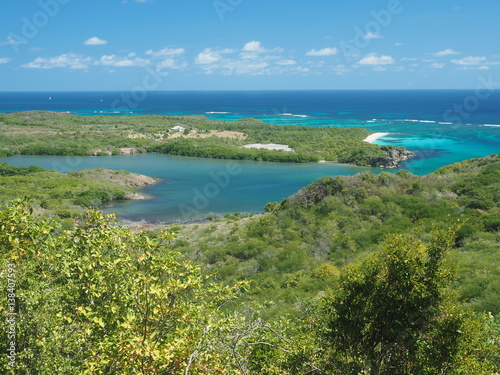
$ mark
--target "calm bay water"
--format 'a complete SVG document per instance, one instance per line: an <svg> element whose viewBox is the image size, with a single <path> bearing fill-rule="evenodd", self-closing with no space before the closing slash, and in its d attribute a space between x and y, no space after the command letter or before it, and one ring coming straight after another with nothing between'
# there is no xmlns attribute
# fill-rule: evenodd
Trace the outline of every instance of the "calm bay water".
<svg viewBox="0 0 500 375"><path fill-rule="evenodd" d="M280 201L315 180L324 176L351 175L365 170L382 171L378 169L328 163L306 164L291 164L239 161L227 161L171 156L156 154L98 157L18 156L0 159L0 162L5 162L17 166L37 165L43 168L64 172L89 168L123 169L134 172L161 178L161 182L156 185L142 189L141 193L149 195L151 199L133 201L113 202L111 206L104 209L108 213L117 212L121 218L137 220L158 221L182 221L205 217L210 213L243 212L254 213L261 212L267 202Z"/></svg>
<svg viewBox="0 0 500 375"><path fill-rule="evenodd" d="M421 176L442 166L467 159L498 153L500 149L500 92L491 90L479 98L474 90L388 90L383 91L245 91L227 92L223 91L183 92L148 92L144 100L123 105L123 98L131 94L126 92L0 92L0 112L9 112L33 110L46 110L66 112L82 115L140 115L147 114L184 115L203 114L212 119L232 121L248 117L256 118L270 124L285 125L348 127L362 127L374 132L386 132L391 134L379 139L375 143L404 146L418 155L401 167ZM198 214L234 212L260 212L267 201L279 201L320 177L327 175L351 175L367 168L327 164L299 165L247 162L234 162L240 172L231 176L228 184L214 182L213 174L224 176L228 163L224 161L171 157L159 155L125 156L71 159L52 157L16 157L0 160L16 165L38 165L47 169L72 170L101 167L113 169L122 169L163 178L161 184L143 190L154 197L150 200L117 203L111 208L124 218L169 221L192 216L184 213L193 209Z"/></svg>

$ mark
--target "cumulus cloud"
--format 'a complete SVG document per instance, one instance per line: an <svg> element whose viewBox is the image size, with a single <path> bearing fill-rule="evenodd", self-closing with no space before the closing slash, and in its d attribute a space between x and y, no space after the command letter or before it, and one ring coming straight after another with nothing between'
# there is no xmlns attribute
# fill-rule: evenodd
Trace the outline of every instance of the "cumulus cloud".
<svg viewBox="0 0 500 375"><path fill-rule="evenodd" d="M445 64L441 63L434 63L430 65L430 67L436 69L440 69L444 68Z"/></svg>
<svg viewBox="0 0 500 375"><path fill-rule="evenodd" d="M291 65L295 65L296 63L296 61L292 59L287 59L289 60L280 60L275 63L278 65L283 65L281 66Z"/></svg>
<svg viewBox="0 0 500 375"><path fill-rule="evenodd" d="M172 58L166 58L158 63L156 67L158 69L156 70L169 69L181 69L186 67L187 63L186 62L180 63L175 60Z"/></svg>
<svg viewBox="0 0 500 375"><path fill-rule="evenodd" d="M457 67L457 70L487 70L491 69L487 66L483 66L485 65L481 66L463 66Z"/></svg>
<svg viewBox="0 0 500 375"><path fill-rule="evenodd" d="M370 32L365 35L365 39L378 39L383 38L380 34L372 33Z"/></svg>
<svg viewBox="0 0 500 375"><path fill-rule="evenodd" d="M124 67L144 67L150 65L150 60L141 58L132 58L135 56L135 52L125 57L120 57L116 55L103 55L97 64L105 66Z"/></svg>
<svg viewBox="0 0 500 375"><path fill-rule="evenodd" d="M38 57L34 60L26 64L22 65L23 68L40 69L67 68L70 69L86 69L90 66L123 67L144 67L152 65L149 59L138 57L136 53L132 52L126 56L108 55L103 55L98 59L73 53L68 53L53 57ZM183 66L177 63L173 64L167 61L159 63L166 67L172 67L179 68Z"/></svg>
<svg viewBox="0 0 500 375"><path fill-rule="evenodd" d="M26 44L29 43L25 40L17 40L15 39L11 36L7 36L5 40L0 42L0 45L15 45Z"/></svg>
<svg viewBox="0 0 500 375"><path fill-rule="evenodd" d="M338 53L338 49L336 48L327 47L319 50L312 49L305 54L308 56L328 56L335 55Z"/></svg>
<svg viewBox="0 0 500 375"><path fill-rule="evenodd" d="M336 75L344 75L344 74L352 71L352 69L343 64L341 64L334 67L333 66L333 71L334 71Z"/></svg>
<svg viewBox="0 0 500 375"><path fill-rule="evenodd" d="M375 53L371 53L363 58L359 61L359 64L364 65L387 65L394 64L395 60L390 56L386 55L377 56Z"/></svg>
<svg viewBox="0 0 500 375"><path fill-rule="evenodd" d="M450 61L453 63L459 65L471 66L472 65L478 65L482 64L486 61L486 57L482 56L469 56L458 60L456 59Z"/></svg>
<svg viewBox="0 0 500 375"><path fill-rule="evenodd" d="M262 46L261 42L257 41L252 41L247 43L243 46L242 51L239 56L244 59L257 59L261 54L266 53L278 53L283 52L282 48L278 47L271 49L267 49Z"/></svg>
<svg viewBox="0 0 500 375"><path fill-rule="evenodd" d="M195 63L198 64L204 65L211 64L215 63L221 60L221 57L220 53L210 48L206 48L201 52L198 55L195 60Z"/></svg>
<svg viewBox="0 0 500 375"><path fill-rule="evenodd" d="M434 53L434 56L438 57L442 57L446 56L459 54L459 52L455 51L452 49L447 49Z"/></svg>
<svg viewBox="0 0 500 375"><path fill-rule="evenodd" d="M40 69L66 68L71 69L86 69L89 65L93 63L92 58L72 53L64 54L59 56L46 58L38 57L34 60L26 64L22 65L23 68Z"/></svg>
<svg viewBox="0 0 500 375"><path fill-rule="evenodd" d="M278 53L284 51L278 47L271 49L267 49L258 41L252 41L245 44L239 51L228 48L223 49L207 48L200 52L195 59L195 63L202 69L205 74L220 74L228 76L233 75L249 75L280 74L290 73L298 69L296 60L285 58ZM279 52L275 55L269 54ZM237 55L230 55L239 52Z"/></svg>
<svg viewBox="0 0 500 375"><path fill-rule="evenodd" d="M5 64L11 61L11 59L6 57L2 58L0 58L0 64Z"/></svg>
<svg viewBox="0 0 500 375"><path fill-rule="evenodd" d="M155 51L151 49L147 51L146 52L147 55L151 55L153 57L161 57L170 56L181 55L185 53L185 49L183 48L163 48L163 49L156 51Z"/></svg>
<svg viewBox="0 0 500 375"><path fill-rule="evenodd" d="M269 63L261 61L237 60L229 60L231 61L226 61L222 67L222 74L227 75L231 75L235 74L242 75L262 75L268 72Z"/></svg>
<svg viewBox="0 0 500 375"><path fill-rule="evenodd" d="M101 39L97 37L93 37L88 39L83 43L86 45L106 45L108 42L105 40Z"/></svg>
<svg viewBox="0 0 500 375"><path fill-rule="evenodd" d="M246 43L242 49L242 51L249 52L255 52L259 53L266 52L266 49L264 49L259 41L252 41L247 43Z"/></svg>

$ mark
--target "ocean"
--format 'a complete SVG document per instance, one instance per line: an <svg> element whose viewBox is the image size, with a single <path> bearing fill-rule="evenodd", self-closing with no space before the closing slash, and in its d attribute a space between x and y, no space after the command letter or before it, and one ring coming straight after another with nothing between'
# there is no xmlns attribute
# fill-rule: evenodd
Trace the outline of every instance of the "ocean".
<svg viewBox="0 0 500 375"><path fill-rule="evenodd" d="M33 110L45 110L95 116L105 115L128 116L151 114L168 115L204 115L211 119L232 121L252 117L270 124L285 125L348 127L363 127L370 131L390 133L374 142L407 147L418 155L401 166L414 174L425 175L444 165L467 159L480 157L500 152L500 92L483 88L479 90L463 90L283 91L229 91L127 92L0 92L0 112L15 112ZM183 204L192 204L197 192L210 182L210 172L217 173L225 168L221 161L164 157L154 163L170 167L150 170L151 161L138 158L82 158L74 170L95 166L126 169L165 178L165 183L145 190L156 198L148 201L121 203L112 208L122 216L130 219L161 220L171 221L182 216L178 208ZM199 214L242 211L260 212L265 202L282 199L323 175L347 175L356 173L363 169L350 166L282 165L274 163L239 163L243 166L243 172L200 209L196 209ZM64 160L17 156L0 160L16 165L35 164L47 168L56 163L64 165Z"/></svg>

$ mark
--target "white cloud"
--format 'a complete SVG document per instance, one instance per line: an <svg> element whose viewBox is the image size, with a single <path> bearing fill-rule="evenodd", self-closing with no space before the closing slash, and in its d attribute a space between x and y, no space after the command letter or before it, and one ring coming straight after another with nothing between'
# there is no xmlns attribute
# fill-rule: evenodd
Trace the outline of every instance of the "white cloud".
<svg viewBox="0 0 500 375"><path fill-rule="evenodd" d="M261 61L256 62L248 60L231 60L224 62L222 67L223 69L222 73L225 75L231 75L235 74L242 75L262 75L267 73L270 71L267 69L269 67L269 63Z"/></svg>
<svg viewBox="0 0 500 375"><path fill-rule="evenodd" d="M0 58L0 64L5 64L11 61L11 59L6 57L4 58Z"/></svg>
<svg viewBox="0 0 500 375"><path fill-rule="evenodd" d="M306 53L307 56L330 56L335 55L338 53L338 49L336 48L327 47L319 50L314 50L316 49L311 50Z"/></svg>
<svg viewBox="0 0 500 375"><path fill-rule="evenodd" d="M181 69L186 67L187 63L186 62L182 63L179 63L172 58L166 58L157 64L157 70L168 69Z"/></svg>
<svg viewBox="0 0 500 375"><path fill-rule="evenodd" d="M7 36L7 37L4 41L0 42L0 45L15 45L26 44L29 43L25 40L17 40L15 39L11 36Z"/></svg>
<svg viewBox="0 0 500 375"><path fill-rule="evenodd" d="M242 59L251 60L258 59L259 57L259 53L255 52L242 52L241 51L240 56Z"/></svg>
<svg viewBox="0 0 500 375"><path fill-rule="evenodd" d="M266 53L274 52L278 53L283 52L282 48L278 47L271 49L267 49L262 46L261 42L257 41L252 41L245 44L242 49L243 52L240 55L241 58L246 59L257 59L261 53Z"/></svg>
<svg viewBox="0 0 500 375"><path fill-rule="evenodd" d="M403 45L403 43L399 42L395 43L396 44L394 45L399 47Z"/></svg>
<svg viewBox="0 0 500 375"><path fill-rule="evenodd" d="M308 73L310 72L310 68L304 67L303 67L300 66L295 69L295 72L302 73Z"/></svg>
<svg viewBox="0 0 500 375"><path fill-rule="evenodd" d="M153 57L159 57L170 56L181 55L185 53L185 49L183 48L174 48L176 49L170 48L163 48L163 49L156 51L149 49L151 50L146 51L146 55L150 55Z"/></svg>
<svg viewBox="0 0 500 375"><path fill-rule="evenodd" d="M75 69L86 69L89 65L93 63L92 58L82 56L77 54L71 53L63 54L59 56L46 58L38 57L36 59L29 63L22 65L23 68L42 69L64 68Z"/></svg>
<svg viewBox="0 0 500 375"><path fill-rule="evenodd" d="M104 45L108 43L106 40L101 39L97 37L93 37L91 38L90 38L83 43L86 45Z"/></svg>
<svg viewBox="0 0 500 375"><path fill-rule="evenodd" d="M103 55L100 59L97 65L109 66L120 67L142 67L150 65L150 60L139 58L121 57L114 55Z"/></svg>
<svg viewBox="0 0 500 375"><path fill-rule="evenodd" d="M437 57L442 57L452 55L460 54L459 52L455 51L452 49L446 49L433 54Z"/></svg>
<svg viewBox="0 0 500 375"><path fill-rule="evenodd" d="M277 65L283 65L281 66L291 65L295 65L296 63L296 61L292 59L287 59L289 60L281 60L276 62Z"/></svg>
<svg viewBox="0 0 500 375"><path fill-rule="evenodd" d="M395 60L390 56L384 55L378 56L374 53L372 53L362 58L359 62L359 64L364 65L387 65L394 64Z"/></svg>
<svg viewBox="0 0 500 375"><path fill-rule="evenodd" d="M483 56L479 57L473 56L469 56L458 60L455 59L450 61L453 63L459 65L471 66L472 65L479 65L485 62L487 58Z"/></svg>
<svg viewBox="0 0 500 375"><path fill-rule="evenodd" d="M264 49L259 41L252 41L247 43L246 43L242 49L243 51L248 52L255 52L259 53L266 52L266 49Z"/></svg>
<svg viewBox="0 0 500 375"><path fill-rule="evenodd" d="M349 68L345 66L347 65L342 64L334 67L333 69L335 73L335 74L339 75L343 75L348 72L352 71L353 70Z"/></svg>
<svg viewBox="0 0 500 375"><path fill-rule="evenodd" d="M174 68L177 66L175 60L171 58L169 58L162 61L157 65L157 69L160 70L166 68Z"/></svg>
<svg viewBox="0 0 500 375"><path fill-rule="evenodd" d="M215 51L210 48L206 48L206 49L199 53L195 61L196 64L200 64L204 65L211 64L215 63L221 60L221 56L219 52Z"/></svg>
<svg viewBox="0 0 500 375"><path fill-rule="evenodd" d="M443 63L434 63L430 65L431 68L440 69L444 68L445 64Z"/></svg>
<svg viewBox="0 0 500 375"><path fill-rule="evenodd" d="M487 70L491 69L487 66L461 66L456 68L458 69L456 70Z"/></svg>
<svg viewBox="0 0 500 375"><path fill-rule="evenodd" d="M194 62L206 75L216 74L220 74L225 76L240 75L252 76L273 74L278 75L303 73L306 74L310 72L310 68L300 66L295 59L284 55L282 48L278 47L270 49L263 46L261 42L255 40L244 44L239 50L228 48L206 48L197 55ZM170 68L175 65L173 61L164 63Z"/></svg>
<svg viewBox="0 0 500 375"><path fill-rule="evenodd" d="M365 35L365 39L378 39L383 38L380 34L376 34L370 32Z"/></svg>

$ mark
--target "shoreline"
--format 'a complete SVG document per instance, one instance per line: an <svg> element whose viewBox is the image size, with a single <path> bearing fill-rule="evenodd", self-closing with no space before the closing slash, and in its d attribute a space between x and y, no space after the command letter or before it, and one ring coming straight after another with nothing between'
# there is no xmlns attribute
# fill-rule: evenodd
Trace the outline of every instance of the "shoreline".
<svg viewBox="0 0 500 375"><path fill-rule="evenodd" d="M392 133L378 132L376 133L370 134L368 137L363 140L363 141L368 143L372 143L377 140L377 139L388 135Z"/></svg>
<svg viewBox="0 0 500 375"><path fill-rule="evenodd" d="M136 192L129 198L125 200L147 200L155 198L151 195Z"/></svg>

